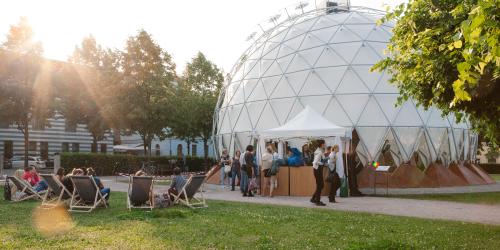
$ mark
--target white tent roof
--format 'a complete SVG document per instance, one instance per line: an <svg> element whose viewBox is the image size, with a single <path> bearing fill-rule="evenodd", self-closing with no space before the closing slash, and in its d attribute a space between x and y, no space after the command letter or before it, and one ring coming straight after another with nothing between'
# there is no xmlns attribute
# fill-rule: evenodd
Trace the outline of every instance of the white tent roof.
<svg viewBox="0 0 500 250"><path fill-rule="evenodd" d="M292 119L283 125L279 127L262 131L259 136L263 139L278 138L287 138L310 137L320 137L345 136L347 129L336 125L324 118L324 117L308 106L306 106L305 109L298 114Z"/></svg>

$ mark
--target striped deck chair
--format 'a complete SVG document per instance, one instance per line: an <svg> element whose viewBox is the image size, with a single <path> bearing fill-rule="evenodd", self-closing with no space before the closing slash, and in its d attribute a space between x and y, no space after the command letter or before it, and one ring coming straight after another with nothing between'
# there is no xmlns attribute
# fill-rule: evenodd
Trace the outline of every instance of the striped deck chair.
<svg viewBox="0 0 500 250"><path fill-rule="evenodd" d="M105 199L106 195L102 195L99 188L96 183L92 176L70 176L74 188L70 204L70 209L67 211L76 212L91 212L100 205L102 205L107 208L107 204Z"/></svg>
<svg viewBox="0 0 500 250"><path fill-rule="evenodd" d="M48 187L47 191L43 197L42 204L41 203L42 208L51 208L60 205L63 201L68 199L72 197L72 193L66 188L54 174L41 174L40 177L47 183Z"/></svg>
<svg viewBox="0 0 500 250"><path fill-rule="evenodd" d="M43 200L43 199L42 195L47 191L38 192L27 182L26 181L15 176L9 176L8 179L16 186L17 190L22 192L26 194L26 195L17 200L13 200L13 202L17 202L26 200L31 199L39 200Z"/></svg>
<svg viewBox="0 0 500 250"><path fill-rule="evenodd" d="M153 176L130 176L129 183L128 193L127 198L127 206L130 211L132 208L141 209L148 209L152 210L154 208L153 185L154 187L153 180Z"/></svg>
<svg viewBox="0 0 500 250"><path fill-rule="evenodd" d="M207 207L203 193L203 185L207 175L191 175L184 186L177 195L173 195L174 197L174 204L181 203L191 208L202 208ZM196 193L200 193L200 197L195 197Z"/></svg>

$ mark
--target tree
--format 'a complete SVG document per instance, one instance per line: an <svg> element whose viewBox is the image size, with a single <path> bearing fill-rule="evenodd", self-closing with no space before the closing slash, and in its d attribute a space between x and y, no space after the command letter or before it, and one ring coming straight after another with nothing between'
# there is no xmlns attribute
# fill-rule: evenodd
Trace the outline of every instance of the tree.
<svg viewBox="0 0 500 250"><path fill-rule="evenodd" d="M106 133L110 131L112 124L116 129L119 124L114 123L117 119L112 110L111 105L115 96L113 92L114 88L120 81L118 70L120 66L120 53L109 49L105 50L98 44L92 35L83 39L80 47L77 46L72 56L69 61L73 63L70 73L63 82L69 85L64 92L67 98L62 98L62 107L63 113L68 120L75 122L84 123L87 127L93 138L93 150L97 150L97 142L106 138ZM66 81L72 77L75 81Z"/></svg>
<svg viewBox="0 0 500 250"><path fill-rule="evenodd" d="M200 137L204 144L204 153L205 163L208 159L208 142L211 138L212 134L214 112L217 101L224 79L222 71L213 63L206 58L200 51L193 60L187 64L183 75L185 86L191 93L193 99L192 103L194 104L192 109L193 113L195 130L196 135Z"/></svg>
<svg viewBox="0 0 500 250"><path fill-rule="evenodd" d="M175 71L175 65L172 61L171 55L162 49L151 37L146 31L140 30L136 36L130 37L127 41L125 51L123 55L123 77L124 77L121 100L122 104L121 109L126 125L131 131L136 132L140 135L143 142L145 155L149 158L151 153L151 142L155 136L159 138L164 138L168 121L167 119L170 110L168 96L172 90L172 82L176 78Z"/></svg>
<svg viewBox="0 0 500 250"><path fill-rule="evenodd" d="M1 70L0 91L0 120L9 124L15 125L24 134L24 149L25 157L24 166L28 167L28 158L30 127L31 122L36 122L40 124L47 125L47 118L52 116L53 112L51 85L51 78L47 72L49 67L42 58L43 51L41 43L33 41L33 32L26 18L21 18L18 24L11 26L6 41L0 46L0 66Z"/></svg>
<svg viewBox="0 0 500 250"><path fill-rule="evenodd" d="M388 70L392 77L391 81L400 89L401 96L400 101L411 98L425 108L435 105L445 114L454 113L457 119L469 118L475 128L495 145L500 144L500 99L497 95L500 91L500 51L499 42L500 28L498 16L499 12L499 2L495 0L448 0L444 1L426 0L410 0L408 4L401 4L383 18L381 23L395 18L397 22L393 30L393 36L387 48L389 56L375 65L374 70Z"/></svg>

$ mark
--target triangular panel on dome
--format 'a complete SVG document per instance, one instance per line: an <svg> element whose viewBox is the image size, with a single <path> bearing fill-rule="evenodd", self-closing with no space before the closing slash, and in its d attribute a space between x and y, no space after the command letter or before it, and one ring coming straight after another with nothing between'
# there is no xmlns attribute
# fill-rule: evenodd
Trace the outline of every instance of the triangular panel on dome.
<svg viewBox="0 0 500 250"><path fill-rule="evenodd" d="M224 99L224 103L226 106L229 105L229 104L235 93L239 87L241 83L241 81L237 81L237 82L230 83L226 88L227 89L225 93Z"/></svg>
<svg viewBox="0 0 500 250"><path fill-rule="evenodd" d="M374 52L382 58L385 58L389 56L388 52L386 51L387 45L386 43L376 42L369 42L365 41L365 44L373 49Z"/></svg>
<svg viewBox="0 0 500 250"><path fill-rule="evenodd" d="M300 95L302 96L313 95L320 95L331 94L331 92L328 88L323 82L317 75L318 74L311 73L307 79L306 82L300 91Z"/></svg>
<svg viewBox="0 0 500 250"><path fill-rule="evenodd" d="M260 75L260 65L259 60L247 60L245 63L244 73L243 75L243 79L254 78L258 78Z"/></svg>
<svg viewBox="0 0 500 250"><path fill-rule="evenodd" d="M429 144L425 135L422 135L417 149L418 157L416 161L418 167L421 168L420 163L424 164L423 165L423 169L427 168L433 161L431 151L429 147Z"/></svg>
<svg viewBox="0 0 500 250"><path fill-rule="evenodd" d="M255 88L251 91L249 97L245 100L248 102L256 101L261 100L266 100L268 97L266 93L265 89L261 80L259 80L256 85Z"/></svg>
<svg viewBox="0 0 500 250"><path fill-rule="evenodd" d="M464 132L464 143L463 154L463 158L464 160L468 160L470 159L469 154L470 150L470 133L468 129L465 129Z"/></svg>
<svg viewBox="0 0 500 250"><path fill-rule="evenodd" d="M348 25L344 25L358 36L360 40L365 40L366 37L373 31L376 26L375 24L350 24Z"/></svg>
<svg viewBox="0 0 500 250"><path fill-rule="evenodd" d="M283 43L279 48L278 54L277 57L280 58L289 55L293 55L296 51L296 49L294 49L289 46L285 43Z"/></svg>
<svg viewBox="0 0 500 250"><path fill-rule="evenodd" d="M335 44L342 43L346 43L360 41L361 39L351 30L344 25L340 25L339 28L332 38L330 39L330 43Z"/></svg>
<svg viewBox="0 0 500 250"><path fill-rule="evenodd" d="M286 36L283 41L289 41L293 39L298 37L302 37L302 33L303 35L307 30L297 28L295 25L291 25L289 29Z"/></svg>
<svg viewBox="0 0 500 250"><path fill-rule="evenodd" d="M292 60L295 55L293 54L280 58L278 58L277 61L282 71L285 72L287 69Z"/></svg>
<svg viewBox="0 0 500 250"><path fill-rule="evenodd" d="M295 28L306 31L309 31L314 24L316 23L317 19L318 18L310 18L308 19L303 21L297 22L294 25Z"/></svg>
<svg viewBox="0 0 500 250"><path fill-rule="evenodd" d="M296 54L292 60L286 71L288 73L310 69L311 69L312 66L308 64L306 60L298 54Z"/></svg>
<svg viewBox="0 0 500 250"><path fill-rule="evenodd" d="M352 62L352 64L371 65L375 64L382 59L371 47L364 43L361 46Z"/></svg>
<svg viewBox="0 0 500 250"><path fill-rule="evenodd" d="M324 117L333 123L340 126L347 127L351 126L353 125L351 121L342 108L338 102L336 98L332 98L332 99L328 105L324 112Z"/></svg>
<svg viewBox="0 0 500 250"><path fill-rule="evenodd" d="M427 122L431 113L431 111L430 109L426 110L424 108L422 105L419 105L417 108L417 110L424 124L427 124Z"/></svg>
<svg viewBox="0 0 500 250"><path fill-rule="evenodd" d="M245 97L244 97L246 101L251 94L255 88L257 84L260 81L257 79L249 79L247 80L242 81L243 88Z"/></svg>
<svg viewBox="0 0 500 250"><path fill-rule="evenodd" d="M333 49L337 53L349 64L353 59L362 44L362 42L350 42L348 43L330 44L329 47Z"/></svg>
<svg viewBox="0 0 500 250"><path fill-rule="evenodd" d="M260 116L262 112L265 105L266 105L266 101L259 101L255 102L247 102L246 105L249 117L253 128L255 128L255 127Z"/></svg>
<svg viewBox="0 0 500 250"><path fill-rule="evenodd" d="M455 146L457 153L458 159L463 160L463 158L459 158L462 156L463 157L464 137L464 130L459 128L454 128L453 130L453 134Z"/></svg>
<svg viewBox="0 0 500 250"><path fill-rule="evenodd" d="M235 138L239 143L240 145L238 146L242 148L242 149L246 147L246 145L250 145L252 144L251 139L251 133L237 133Z"/></svg>
<svg viewBox="0 0 500 250"><path fill-rule="evenodd" d="M428 126L427 131L430 141L430 149L434 151L433 158L433 160L436 160L437 155L442 144L444 140L444 137L446 132L446 128L429 128Z"/></svg>
<svg viewBox="0 0 500 250"><path fill-rule="evenodd" d="M229 105L232 105L242 103L244 102L244 90L243 85L241 82L235 91L234 95L232 96L230 100Z"/></svg>
<svg viewBox="0 0 500 250"><path fill-rule="evenodd" d="M376 71L369 71L372 66L354 65L356 66L351 66L352 68L357 74L369 89L370 91L374 91L375 88L382 75L380 72Z"/></svg>
<svg viewBox="0 0 500 250"><path fill-rule="evenodd" d="M383 72L380 80L375 89L374 93L393 94L399 94L399 91L395 85L389 82L390 76L387 72Z"/></svg>
<svg viewBox="0 0 500 250"><path fill-rule="evenodd" d="M372 31L366 39L368 41L385 42L389 42L391 35L379 27L375 27L375 30Z"/></svg>
<svg viewBox="0 0 500 250"><path fill-rule="evenodd" d="M273 59L264 59L260 60L261 75L260 76L264 75L267 70L268 72L269 67L274 63L275 63L275 60Z"/></svg>
<svg viewBox="0 0 500 250"><path fill-rule="evenodd" d="M311 67L314 66L317 61L319 57L322 53L324 48L322 47L316 47L318 48L313 48L305 50L303 50L298 53Z"/></svg>
<svg viewBox="0 0 500 250"><path fill-rule="evenodd" d="M232 131L232 127L229 121L229 116L227 111L225 109L223 114L222 112L220 115L221 119L219 130L219 134L227 133L231 133Z"/></svg>
<svg viewBox="0 0 500 250"><path fill-rule="evenodd" d="M327 15L327 17L331 19L334 22L340 24L344 23L347 18L349 17L352 12L348 12L350 13L339 13L332 15Z"/></svg>
<svg viewBox="0 0 500 250"><path fill-rule="evenodd" d="M337 94L342 94L361 93L370 93L369 89L365 86L363 82L358 76L352 69L353 68L348 68L345 73L343 78L341 82L336 90L332 90Z"/></svg>
<svg viewBox="0 0 500 250"><path fill-rule="evenodd" d="M323 114L329 103L331 98L332 98L331 95L324 95L322 96L318 96L300 97L300 101L303 105L304 106L309 106L319 114Z"/></svg>
<svg viewBox="0 0 500 250"><path fill-rule="evenodd" d="M361 141L365 146L368 152L369 156L369 161L370 161L374 160L377 155L381 145L383 144L383 139L385 136L387 131L387 127L356 127L356 130L361 140Z"/></svg>
<svg viewBox="0 0 500 250"><path fill-rule="evenodd" d="M438 151L438 159L440 159L446 167L451 162L452 158L452 153L453 155L451 148L449 134L448 130L447 128L440 147Z"/></svg>
<svg viewBox="0 0 500 250"><path fill-rule="evenodd" d="M271 77L263 78L261 79L263 87L264 87L265 91L267 97L271 96L272 93L282 78L282 76L273 76Z"/></svg>
<svg viewBox="0 0 500 250"><path fill-rule="evenodd" d="M283 42L282 47L285 46L286 46L292 50L295 51L297 51L300 47L305 37L304 35L300 35L300 36L293 38L289 40ZM281 54L281 50L279 53Z"/></svg>
<svg viewBox="0 0 500 250"><path fill-rule="evenodd" d="M293 90L291 86L288 84L287 80L283 77L277 85L270 97L272 99L277 98L292 97L296 96L296 94Z"/></svg>
<svg viewBox="0 0 500 250"><path fill-rule="evenodd" d="M280 99L273 99L269 101L274 112L278 120L278 121L281 125L285 123L287 117L294 103L296 98L282 98Z"/></svg>
<svg viewBox="0 0 500 250"><path fill-rule="evenodd" d="M423 130L419 127L395 127L393 128L398 139L399 143L402 147L403 155L405 156L405 160L408 161L411 157L414 151L419 138L422 136L421 130Z"/></svg>
<svg viewBox="0 0 500 250"><path fill-rule="evenodd" d="M268 50L263 51L262 56L263 59L271 60L277 58L279 50L279 45L277 42L276 45Z"/></svg>
<svg viewBox="0 0 500 250"><path fill-rule="evenodd" d="M421 120L419 115L414 104L411 100L409 100L404 103L403 103L401 108L398 114L393 123L394 126L419 126L423 125L422 120Z"/></svg>
<svg viewBox="0 0 500 250"><path fill-rule="evenodd" d="M317 74L319 78L321 78L326 85L332 92L336 90L347 69L348 66L337 66L339 67L318 68L313 69L314 74Z"/></svg>
<svg viewBox="0 0 500 250"><path fill-rule="evenodd" d="M427 122L427 126L430 127L448 127L450 126L448 121L446 117L442 117L442 114L440 110L436 108L432 107L431 109L431 113Z"/></svg>
<svg viewBox="0 0 500 250"><path fill-rule="evenodd" d="M339 26L334 26L330 27L318 30L312 31L311 30L311 34L317 38L321 41L325 43L325 44L329 42L331 38L337 31Z"/></svg>
<svg viewBox="0 0 500 250"><path fill-rule="evenodd" d="M318 59L315 65L316 68L325 67L339 66L348 64L348 62L346 61L341 57L333 50L329 47L326 47L321 55Z"/></svg>
<svg viewBox="0 0 500 250"><path fill-rule="evenodd" d="M294 91L294 92L298 94L306 81L308 77L308 75L312 72L308 70L304 70L306 71L300 71L292 73L289 73L285 75L284 76L287 81Z"/></svg>
<svg viewBox="0 0 500 250"><path fill-rule="evenodd" d="M376 102L374 97L370 97L370 98L364 110L361 115L357 124L357 126L387 126L390 124L389 123L385 117L377 102Z"/></svg>
<svg viewBox="0 0 500 250"><path fill-rule="evenodd" d="M300 102L298 99L296 99L291 110L290 111L286 119L285 123L292 119L299 113L304 109L304 107Z"/></svg>
<svg viewBox="0 0 500 250"><path fill-rule="evenodd" d="M323 45L327 43L319 39L315 36L309 33L309 34L306 35L303 41L301 47L300 45L300 50L304 50L306 49L318 47Z"/></svg>
<svg viewBox="0 0 500 250"><path fill-rule="evenodd" d="M396 104L398 96L397 94L376 94L378 95L374 95L378 103L380 104L381 108L389 122L392 123L396 117L400 109L400 106L396 106Z"/></svg>
<svg viewBox="0 0 500 250"><path fill-rule="evenodd" d="M368 101L369 97L369 95L365 94L353 94L351 95L337 95L336 97L340 104L347 114L351 121L353 125L356 125L362 112Z"/></svg>
<svg viewBox="0 0 500 250"><path fill-rule="evenodd" d="M338 24L339 22L330 18L326 15L324 15L320 17L318 21L317 21L312 29L313 30L315 30L327 28Z"/></svg>
<svg viewBox="0 0 500 250"><path fill-rule="evenodd" d="M381 147L381 151L389 151L391 157L387 157L392 159L394 162L395 166L400 166L400 165L403 161L403 157L398 145L399 145L394 134L394 133L393 129L389 128L389 130L385 139L384 142L383 146Z"/></svg>
<svg viewBox="0 0 500 250"><path fill-rule="evenodd" d="M269 103L266 103L260 116L255 129L258 131L277 127L280 125Z"/></svg>
<svg viewBox="0 0 500 250"><path fill-rule="evenodd" d="M276 60L273 61L273 62L264 72L262 76L264 77L280 75L284 73L283 72L280 66Z"/></svg>
<svg viewBox="0 0 500 250"><path fill-rule="evenodd" d="M349 24L371 24L375 23L377 19L372 19L367 16L363 13L357 12L353 12L349 13L351 14L345 21L344 23Z"/></svg>
<svg viewBox="0 0 500 250"><path fill-rule="evenodd" d="M238 132L243 131L252 131L252 126L247 109L245 106L243 106L240 114L236 122L235 123L234 131Z"/></svg>

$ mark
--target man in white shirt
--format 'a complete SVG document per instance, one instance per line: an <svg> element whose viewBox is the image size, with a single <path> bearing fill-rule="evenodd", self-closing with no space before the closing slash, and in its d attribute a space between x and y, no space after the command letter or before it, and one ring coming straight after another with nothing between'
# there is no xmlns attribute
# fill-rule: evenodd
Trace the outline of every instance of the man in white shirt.
<svg viewBox="0 0 500 250"><path fill-rule="evenodd" d="M318 147L314 153L313 168L313 172L316 182L316 189L310 201L318 206L325 206L326 204L322 202L321 201L320 199L322 190L324 185L323 176L323 165L324 153L325 141L323 140L319 140L317 141Z"/></svg>

